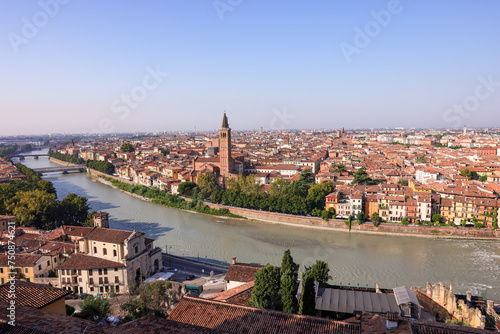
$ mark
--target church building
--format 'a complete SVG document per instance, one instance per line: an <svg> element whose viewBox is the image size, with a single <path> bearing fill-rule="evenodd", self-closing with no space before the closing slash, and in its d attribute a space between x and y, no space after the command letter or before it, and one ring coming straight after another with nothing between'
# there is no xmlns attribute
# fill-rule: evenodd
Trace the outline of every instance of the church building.
<svg viewBox="0 0 500 334"><path fill-rule="evenodd" d="M235 162L231 154L231 129L228 123L228 119L225 112L224 113L218 139L219 145L218 156L212 157L198 157L193 160L193 182L197 182L197 175L207 172L211 172L214 173L220 185L224 187L225 179L238 177L238 173L235 169Z"/></svg>

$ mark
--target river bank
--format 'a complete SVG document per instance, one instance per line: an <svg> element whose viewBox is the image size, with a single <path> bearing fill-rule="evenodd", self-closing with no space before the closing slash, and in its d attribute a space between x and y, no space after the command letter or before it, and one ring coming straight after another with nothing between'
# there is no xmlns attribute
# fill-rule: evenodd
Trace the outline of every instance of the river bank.
<svg viewBox="0 0 500 334"><path fill-rule="evenodd" d="M231 217L235 219L248 219L268 223L317 229L378 235L395 236L403 236L429 238L466 239L491 240L500 240L500 232L496 230L457 227L427 226L408 226L397 224L391 224L385 223L375 226L368 222L361 224L353 224L350 230L343 220L335 220L325 221L319 218L313 217L304 217L271 212L255 210L205 202L204 204L213 209L226 209L233 214L244 218ZM93 170L89 170L91 175L101 176L96 178L97 181L145 201L152 202L151 199L120 189L101 177L111 177L99 172ZM122 182L118 177L110 176L115 180ZM187 212L200 213L195 211L179 209ZM182 197L188 201L192 199ZM123 182L129 184L133 184L130 182Z"/></svg>

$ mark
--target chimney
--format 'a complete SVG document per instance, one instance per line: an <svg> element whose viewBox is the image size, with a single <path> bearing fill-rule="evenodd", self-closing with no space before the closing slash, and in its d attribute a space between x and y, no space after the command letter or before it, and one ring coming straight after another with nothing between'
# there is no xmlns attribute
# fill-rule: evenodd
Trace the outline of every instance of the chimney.
<svg viewBox="0 0 500 334"><path fill-rule="evenodd" d="M232 264L236 264L236 257L232 257Z"/></svg>

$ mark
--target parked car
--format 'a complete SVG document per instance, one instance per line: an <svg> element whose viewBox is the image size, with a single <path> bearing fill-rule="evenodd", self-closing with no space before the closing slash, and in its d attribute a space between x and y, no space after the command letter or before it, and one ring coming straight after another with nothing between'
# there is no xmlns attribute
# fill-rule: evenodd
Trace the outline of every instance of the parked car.
<svg viewBox="0 0 500 334"><path fill-rule="evenodd" d="M90 295L83 293L79 295L78 298L83 300L84 299Z"/></svg>

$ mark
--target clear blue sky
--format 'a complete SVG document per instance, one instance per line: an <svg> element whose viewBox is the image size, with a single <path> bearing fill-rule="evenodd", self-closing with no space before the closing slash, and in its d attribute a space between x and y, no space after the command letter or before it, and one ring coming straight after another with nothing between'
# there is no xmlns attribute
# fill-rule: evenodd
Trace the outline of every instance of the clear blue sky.
<svg viewBox="0 0 500 334"><path fill-rule="evenodd" d="M56 0L27 1L5 0L0 3L0 107L1 135L60 132L186 130L213 130L220 126L222 112L226 109L232 129L283 128L431 127L476 126L500 126L500 82L500 48L500 0L398 1L360 1L228 0L126 1L66 0L55 9ZM157 69L161 72L156 80L148 73ZM371 13L382 11L379 24ZM467 110L452 109L454 104L466 105ZM346 56L346 45L357 52ZM495 82L485 86L479 77ZM359 31L367 35L368 41L359 36Z"/></svg>

